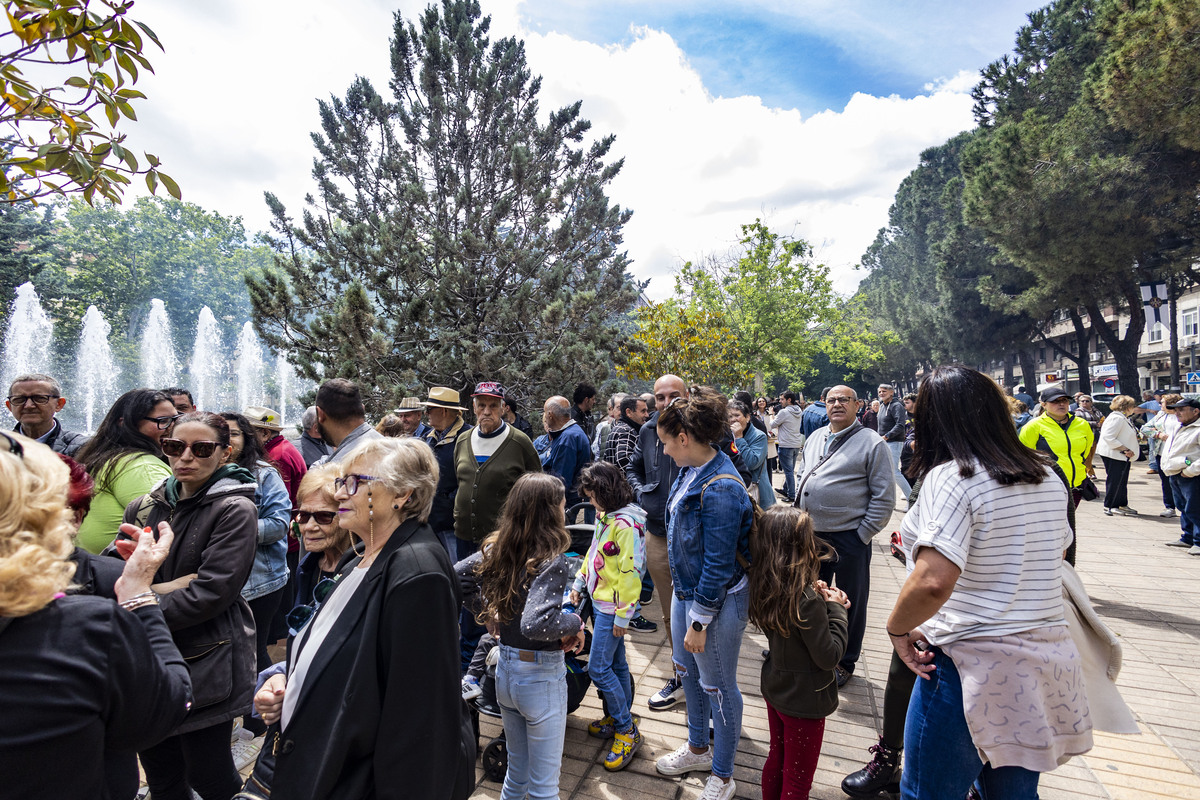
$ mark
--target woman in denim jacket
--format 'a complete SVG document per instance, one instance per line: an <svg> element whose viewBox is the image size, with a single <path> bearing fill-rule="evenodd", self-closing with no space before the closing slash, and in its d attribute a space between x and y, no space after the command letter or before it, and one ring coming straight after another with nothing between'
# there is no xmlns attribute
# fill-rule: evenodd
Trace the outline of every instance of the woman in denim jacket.
<svg viewBox="0 0 1200 800"><path fill-rule="evenodd" d="M729 800L736 790L732 775L736 748L740 735L743 701L736 680L739 653L748 615L747 580L741 561L748 559L748 536L753 516L750 498L731 460L715 446L726 434L727 408L726 398L709 387L694 387L686 398L677 398L658 414L657 432L665 451L681 468L667 504L668 551L675 592L672 613L672 644L674 667L685 688L688 718L688 743L657 761L657 770L663 775L679 775L693 771L712 771L700 800ZM708 720L712 717L715 734L712 750L708 746Z"/></svg>

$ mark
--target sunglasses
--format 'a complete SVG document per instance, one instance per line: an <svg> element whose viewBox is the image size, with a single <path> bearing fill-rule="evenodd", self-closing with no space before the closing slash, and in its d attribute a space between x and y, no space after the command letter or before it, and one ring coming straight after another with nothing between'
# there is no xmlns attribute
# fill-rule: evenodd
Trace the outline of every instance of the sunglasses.
<svg viewBox="0 0 1200 800"><path fill-rule="evenodd" d="M300 510L295 513L295 519L300 525L307 524L311 519L315 519L318 525L326 526L332 523L336 518L336 512L332 511L320 511L312 512Z"/></svg>
<svg viewBox="0 0 1200 800"><path fill-rule="evenodd" d="M212 456L215 451L222 446L219 442L209 441L199 441L188 443L182 440L171 438L163 438L160 442L161 449L167 457L181 457L189 448L196 459L204 459Z"/></svg>
<svg viewBox="0 0 1200 800"><path fill-rule="evenodd" d="M337 577L322 579L313 589L313 603L295 608L286 615L286 621L289 627L290 636L297 636L315 615L320 605L326 601L336 586Z"/></svg>
<svg viewBox="0 0 1200 800"><path fill-rule="evenodd" d="M173 415L158 417L145 417L144 420L155 422L159 430L165 430L181 415Z"/></svg>
<svg viewBox="0 0 1200 800"><path fill-rule="evenodd" d="M334 479L335 490L340 489L344 487L347 494L351 496L355 495L361 483L366 483L379 480L377 477L361 474L351 473Z"/></svg>

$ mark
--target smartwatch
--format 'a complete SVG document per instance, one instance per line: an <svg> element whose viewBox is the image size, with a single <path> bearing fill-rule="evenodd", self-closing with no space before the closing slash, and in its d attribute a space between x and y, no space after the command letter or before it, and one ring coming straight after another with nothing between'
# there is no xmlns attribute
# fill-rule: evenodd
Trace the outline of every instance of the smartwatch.
<svg viewBox="0 0 1200 800"><path fill-rule="evenodd" d="M704 632L707 626L702 623L694 620L691 624L692 631L700 632Z"/></svg>

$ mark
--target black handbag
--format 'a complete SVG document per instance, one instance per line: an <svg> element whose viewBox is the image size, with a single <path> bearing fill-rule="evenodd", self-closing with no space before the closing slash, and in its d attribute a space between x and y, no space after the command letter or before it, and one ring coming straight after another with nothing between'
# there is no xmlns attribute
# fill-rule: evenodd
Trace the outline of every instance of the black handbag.
<svg viewBox="0 0 1200 800"><path fill-rule="evenodd" d="M1091 501L1095 500L1101 495L1091 478L1085 478L1078 487L1081 498L1086 501Z"/></svg>

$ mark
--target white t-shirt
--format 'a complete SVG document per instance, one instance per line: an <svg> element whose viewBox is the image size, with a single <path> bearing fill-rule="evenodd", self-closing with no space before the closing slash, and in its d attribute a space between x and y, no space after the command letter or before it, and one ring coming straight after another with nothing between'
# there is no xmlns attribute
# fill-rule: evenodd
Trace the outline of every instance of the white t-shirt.
<svg viewBox="0 0 1200 800"><path fill-rule="evenodd" d="M298 702L307 673L321 646L352 597L362 584L368 569L354 568L339 578L336 588L321 606L317 615L302 632L296 646L296 654L288 677L281 716L281 730L286 728Z"/></svg>
<svg viewBox="0 0 1200 800"><path fill-rule="evenodd" d="M916 505L906 515L900 527L911 573L914 565L913 557L921 547L931 546L962 570L951 597L932 618L920 626L932 644L938 645L979 636L1001 636L1064 622L1061 570L1063 554L1074 536L1067 522L1067 489L1048 467L1043 483L1002 486L977 465L973 477L961 478L955 461L936 466L924 480Z"/></svg>

